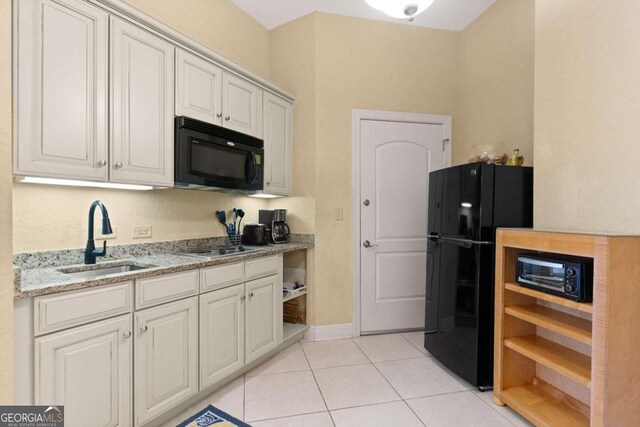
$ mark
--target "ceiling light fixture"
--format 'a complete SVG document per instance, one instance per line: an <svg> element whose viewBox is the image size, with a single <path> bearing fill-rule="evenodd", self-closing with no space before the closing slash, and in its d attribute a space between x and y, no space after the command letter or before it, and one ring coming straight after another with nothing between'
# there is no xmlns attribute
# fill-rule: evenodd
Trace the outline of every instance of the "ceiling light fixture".
<svg viewBox="0 0 640 427"><path fill-rule="evenodd" d="M416 16L425 11L429 7L430 7L434 0L406 0L406 2L399 2L396 0L365 0L366 3L373 8L379 10L392 17L400 19L408 18L409 22L412 22Z"/></svg>

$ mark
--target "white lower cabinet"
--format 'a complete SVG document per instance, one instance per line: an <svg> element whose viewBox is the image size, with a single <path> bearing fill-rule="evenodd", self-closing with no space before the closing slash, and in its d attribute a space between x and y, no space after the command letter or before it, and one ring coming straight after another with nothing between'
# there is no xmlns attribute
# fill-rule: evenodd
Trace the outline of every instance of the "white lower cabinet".
<svg viewBox="0 0 640 427"><path fill-rule="evenodd" d="M244 302L245 298L245 288L244 284L234 286L205 294L200 296L200 391L240 369L244 366L244 340L245 318Z"/></svg>
<svg viewBox="0 0 640 427"><path fill-rule="evenodd" d="M75 328L35 339L35 405L65 405L65 425L69 427L101 426L131 426L132 353L131 314Z"/></svg>
<svg viewBox="0 0 640 427"><path fill-rule="evenodd" d="M192 297L187 299L148 309L135 313L135 394L136 424L140 425L171 408L198 392L197 363L198 358L197 311L197 297Z"/></svg>
<svg viewBox="0 0 640 427"><path fill-rule="evenodd" d="M280 274L245 283L246 301L245 354L245 363L249 363L264 355L278 346L282 339L281 335L282 325L281 305L282 295L282 277Z"/></svg>

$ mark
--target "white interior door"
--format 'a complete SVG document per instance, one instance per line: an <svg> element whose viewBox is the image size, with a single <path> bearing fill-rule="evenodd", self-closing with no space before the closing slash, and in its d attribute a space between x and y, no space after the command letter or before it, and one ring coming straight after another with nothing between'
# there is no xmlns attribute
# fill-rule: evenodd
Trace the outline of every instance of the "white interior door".
<svg viewBox="0 0 640 427"><path fill-rule="evenodd" d="M367 120L362 120L360 127L361 231L360 265L361 289L361 333L366 333L423 328L424 322L426 273L428 172L445 167L445 154L443 147L446 129L444 124L409 123Z"/></svg>

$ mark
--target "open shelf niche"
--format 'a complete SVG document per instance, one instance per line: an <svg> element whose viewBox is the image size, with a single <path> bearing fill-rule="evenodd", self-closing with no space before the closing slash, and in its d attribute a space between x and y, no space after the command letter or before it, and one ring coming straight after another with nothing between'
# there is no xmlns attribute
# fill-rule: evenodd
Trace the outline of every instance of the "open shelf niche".
<svg viewBox="0 0 640 427"><path fill-rule="evenodd" d="M544 232L516 229L501 229L497 231L496 246L495 352L494 363L494 400L496 404L507 405L538 426L577 426L640 425L640 363L640 342L628 338L640 334L640 237L602 236ZM594 303L582 303L519 286L515 281L517 255L532 252L559 253L594 259Z"/></svg>
<svg viewBox="0 0 640 427"><path fill-rule="evenodd" d="M305 284L306 288L295 293L283 295L283 340L298 339L307 329L307 296L309 287L307 271L307 261L308 251L304 250L289 252L284 254L284 282L288 282L298 281Z"/></svg>

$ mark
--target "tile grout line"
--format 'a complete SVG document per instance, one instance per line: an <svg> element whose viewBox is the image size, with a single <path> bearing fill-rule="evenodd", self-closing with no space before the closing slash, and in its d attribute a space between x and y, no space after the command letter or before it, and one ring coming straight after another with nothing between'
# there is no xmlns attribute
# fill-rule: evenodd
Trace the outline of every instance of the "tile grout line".
<svg viewBox="0 0 640 427"><path fill-rule="evenodd" d="M404 398L385 376L376 365L376 364L372 362L372 364L376 370L389 385L396 393L400 398L401 400L409 409L416 417L421 424L426 427L426 425L418 415L411 407L406 401Z"/></svg>
<svg viewBox="0 0 640 427"><path fill-rule="evenodd" d="M488 406L497 413L508 422L515 427L516 427L516 424L512 422L496 408L495 408L488 402L483 399L476 393L472 391L472 393L486 405Z"/></svg>
<svg viewBox="0 0 640 427"><path fill-rule="evenodd" d="M326 400L317 380L314 370L311 368L311 364L302 344L300 344L304 357L308 364L313 377L324 404L327 409L327 413L329 414L331 421L334 426L335 427L336 425L330 410L329 409Z"/></svg>
<svg viewBox="0 0 640 427"><path fill-rule="evenodd" d="M366 353L358 344L355 340L352 339L357 347L359 348L371 363L376 370L395 392L401 400L409 409L416 417L421 424L426 427L426 425L419 416L415 412L402 396L378 368L372 360L369 357Z"/></svg>

